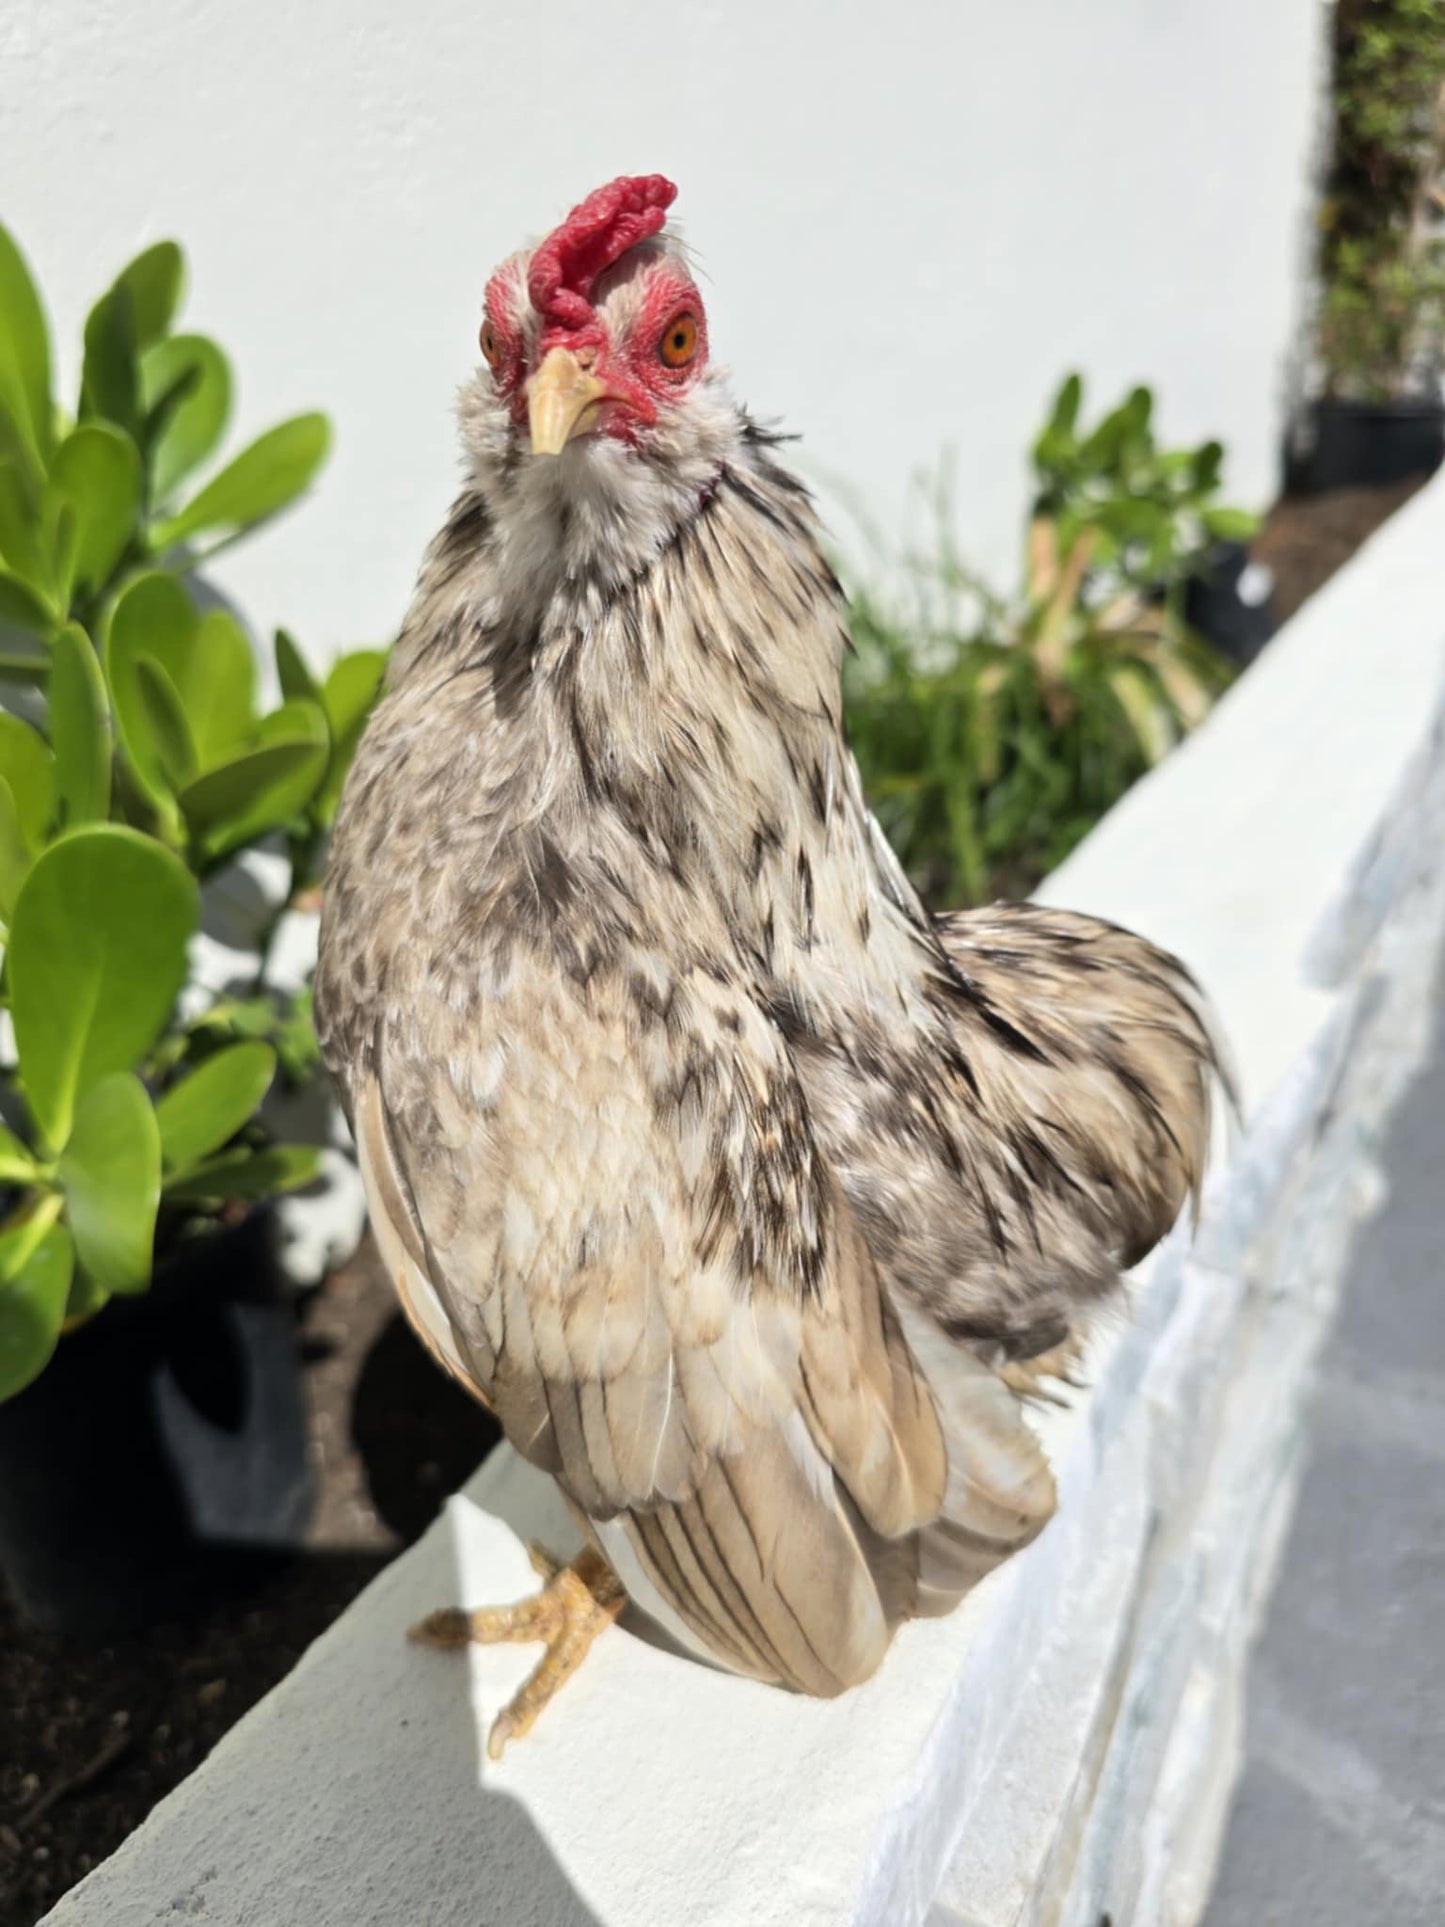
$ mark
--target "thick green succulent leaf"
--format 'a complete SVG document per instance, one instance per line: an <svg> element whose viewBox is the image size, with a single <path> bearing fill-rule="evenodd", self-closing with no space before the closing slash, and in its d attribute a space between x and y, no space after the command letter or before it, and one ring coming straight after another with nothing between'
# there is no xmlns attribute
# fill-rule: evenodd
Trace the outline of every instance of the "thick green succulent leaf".
<svg viewBox="0 0 1445 1927"><path fill-rule="evenodd" d="M261 717L256 724L256 736L261 744L307 742L315 747L327 748L330 741L328 722L321 705L317 702L302 698L289 698L276 709Z"/></svg>
<svg viewBox="0 0 1445 1927"><path fill-rule="evenodd" d="M304 699L319 704L324 704L323 695L300 648L286 630L277 629L274 639L274 651L279 684L285 699Z"/></svg>
<svg viewBox="0 0 1445 1927"><path fill-rule="evenodd" d="M27 502L33 505L38 501L44 478L44 470L41 461L0 398L0 466L11 469L16 473Z"/></svg>
<svg viewBox="0 0 1445 1927"><path fill-rule="evenodd" d="M77 426L57 449L47 483L47 495L69 500L76 514L78 540L74 574L79 589L94 591L105 585L136 527L141 506L142 480L140 457L129 436L105 421L90 421Z"/></svg>
<svg viewBox="0 0 1445 1927"><path fill-rule="evenodd" d="M256 669L252 645L233 617L221 609L200 616L178 578L165 572L152 572L131 583L116 605L107 640L107 664L119 733L128 761L149 798L164 808L173 788L155 739L151 719L140 693L138 664L147 657L159 664L173 686L184 714L195 758L190 775L215 767L254 742L257 727L254 712Z"/></svg>
<svg viewBox="0 0 1445 1927"><path fill-rule="evenodd" d="M197 747L198 766L206 770L253 740L255 732L256 662L251 642L234 617L223 610L211 610L202 619L184 679L179 685Z"/></svg>
<svg viewBox="0 0 1445 1927"><path fill-rule="evenodd" d="M320 1168L320 1151L314 1146L278 1145L254 1152L239 1148L212 1159L165 1184L165 1196L168 1203L192 1202L217 1204L231 1199L263 1197L292 1190L313 1181Z"/></svg>
<svg viewBox="0 0 1445 1927"><path fill-rule="evenodd" d="M236 1043L217 1052L162 1096L156 1106L165 1165L173 1171L184 1171L226 1144L254 1115L271 1084L276 1066L276 1053L267 1044L257 1041Z"/></svg>
<svg viewBox="0 0 1445 1927"><path fill-rule="evenodd" d="M208 857L220 856L266 830L285 823L305 808L326 769L330 743L325 718L315 705L300 701L287 703L257 724L258 744L203 774L185 788L178 798L189 827Z"/></svg>
<svg viewBox="0 0 1445 1927"><path fill-rule="evenodd" d="M70 1290L66 1301L63 1331L68 1331L88 1320L107 1303L111 1295L107 1289L80 1268L74 1268L72 1276Z"/></svg>
<svg viewBox="0 0 1445 1927"><path fill-rule="evenodd" d="M194 777L197 766L197 752L180 696L165 669L153 657L141 656L135 665L137 694L157 761L169 789L176 792Z"/></svg>
<svg viewBox="0 0 1445 1927"><path fill-rule="evenodd" d="M35 1161L32 1155L17 1136L4 1125L0 1123L0 1181L15 1184L26 1184L34 1177Z"/></svg>
<svg viewBox="0 0 1445 1927"><path fill-rule="evenodd" d="M50 563L53 604L62 616L69 610L75 588L80 551L80 522L75 506L68 498L48 492L43 501L43 523Z"/></svg>
<svg viewBox="0 0 1445 1927"><path fill-rule="evenodd" d="M326 457L331 433L326 416L314 413L295 417L260 436L206 485L179 513L154 531L154 547L162 550L204 531L239 532L280 511L305 490Z"/></svg>
<svg viewBox="0 0 1445 1927"><path fill-rule="evenodd" d="M27 488L14 461L0 460L0 562L43 596L49 589L49 569L42 538L42 527L35 500Z"/></svg>
<svg viewBox="0 0 1445 1927"><path fill-rule="evenodd" d="M31 853L23 833L16 801L8 783L0 775L0 915L8 920L31 863ZM0 1169L0 1182L5 1177Z"/></svg>
<svg viewBox="0 0 1445 1927"><path fill-rule="evenodd" d="M342 657L330 669L321 695L331 735L331 752L327 769L313 806L319 821L328 825L333 820L351 761L381 686L388 654L381 650L361 650Z"/></svg>
<svg viewBox="0 0 1445 1927"><path fill-rule="evenodd" d="M159 388L147 385L146 371L148 356L143 354L139 364L139 393L142 416L142 445L145 451L148 469L153 467L151 458L178 410L200 385L200 371L195 365L185 365ZM152 506L159 506L161 496L153 481L148 493ZM168 344L161 342L151 354L163 351Z"/></svg>
<svg viewBox="0 0 1445 1927"><path fill-rule="evenodd" d="M143 793L164 811L174 791L153 727L152 707L141 688L140 663L147 658L161 667L184 708L184 697L180 694L189 674L201 619L180 581L162 571L139 576L122 594L113 611L106 641L106 666L118 733L128 765Z"/></svg>
<svg viewBox="0 0 1445 1927"><path fill-rule="evenodd" d="M227 357L216 343L200 335L178 335L157 343L143 354L141 362L141 399L147 415L154 503L167 503L179 483L212 455L221 442L230 414L233 381Z"/></svg>
<svg viewBox="0 0 1445 1927"><path fill-rule="evenodd" d="M109 710L104 678L87 633L72 622L59 632L53 648L49 689L51 741L54 758L58 824L63 830L106 819L109 810L111 747Z"/></svg>
<svg viewBox="0 0 1445 1927"><path fill-rule="evenodd" d="M30 481L35 481L48 463L54 440L49 332L43 304L22 253L7 229L0 223L0 410L12 424L12 452L26 464Z"/></svg>
<svg viewBox="0 0 1445 1927"><path fill-rule="evenodd" d="M14 1396L37 1377L53 1354L64 1321L74 1265L72 1239L65 1225L50 1221L38 1238L31 1237L29 1225L0 1233L0 1402Z"/></svg>
<svg viewBox="0 0 1445 1927"><path fill-rule="evenodd" d="M124 430L135 442L140 440L142 428L133 305L128 290L112 287L93 307L85 325L81 401L82 419L99 417Z"/></svg>
<svg viewBox="0 0 1445 1927"><path fill-rule="evenodd" d="M161 1140L156 1118L146 1089L135 1074L124 1070L102 1078L82 1093L76 1107L73 1126L58 1168L78 1260L89 1276L110 1292L129 1293L143 1290L150 1280L161 1183Z"/></svg>
<svg viewBox="0 0 1445 1927"><path fill-rule="evenodd" d="M43 842L53 813L55 800L55 770L52 752L36 729L19 717L0 710L0 774L7 783L16 806L20 828L27 844L34 850Z"/></svg>
<svg viewBox="0 0 1445 1927"><path fill-rule="evenodd" d="M132 659L143 653L156 658L179 685L184 676L189 649L199 627L200 617L183 584L172 574L160 570L143 573L130 582L114 606L107 642L107 668L118 653Z"/></svg>
<svg viewBox="0 0 1445 1927"><path fill-rule="evenodd" d="M61 631L54 645L50 681L50 718L59 824L64 829L105 820L109 807L111 762L110 717L104 678L88 635L72 622Z"/></svg>
<svg viewBox="0 0 1445 1927"><path fill-rule="evenodd" d="M32 1112L50 1145L62 1146L69 1135L77 1097L107 1075L133 1067L156 1042L186 977L188 943L200 917L196 883L180 860L157 842L130 828L104 823L63 837L43 851L27 877L12 915L7 963L21 1076Z"/></svg>
<svg viewBox="0 0 1445 1927"><path fill-rule="evenodd" d="M57 621L56 612L37 589L7 568L0 566L0 623L37 636L47 636L53 632Z"/></svg>
<svg viewBox="0 0 1445 1927"><path fill-rule="evenodd" d="M144 349L159 341L168 329L180 302L184 287L185 265L181 249L174 241L164 240L145 249L117 277L114 287L125 291L130 300L133 335L137 348Z"/></svg>
<svg viewBox="0 0 1445 1927"><path fill-rule="evenodd" d="M364 723L378 693L388 658L385 650L374 649L355 651L341 657L331 667L324 686L323 701L333 734L338 742L343 742Z"/></svg>

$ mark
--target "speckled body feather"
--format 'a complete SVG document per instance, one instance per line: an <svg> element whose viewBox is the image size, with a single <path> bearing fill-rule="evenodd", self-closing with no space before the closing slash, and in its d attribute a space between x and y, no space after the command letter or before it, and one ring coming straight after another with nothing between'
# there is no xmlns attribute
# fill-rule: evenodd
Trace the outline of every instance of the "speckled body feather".
<svg viewBox="0 0 1445 1927"><path fill-rule="evenodd" d="M1066 1341L1172 1222L1203 1172L1214 1060L1199 993L1179 964L1136 937L1078 916L1007 905L933 921L921 907L866 809L843 733L839 681L847 614L803 491L710 371L639 447L583 438L555 458L530 458L480 382L463 403L470 478L428 560L379 706L357 755L333 840L316 995L326 1055L350 1104L379 1237L413 1321L441 1360L493 1405L517 1449L552 1473L636 1600L692 1649L734 1669L826 1694L868 1675L901 1618L944 1609L1048 1520L1053 1481L999 1367ZM620 328L663 241L634 251L602 286L601 313ZM518 327L529 325L520 270L510 280Z"/></svg>

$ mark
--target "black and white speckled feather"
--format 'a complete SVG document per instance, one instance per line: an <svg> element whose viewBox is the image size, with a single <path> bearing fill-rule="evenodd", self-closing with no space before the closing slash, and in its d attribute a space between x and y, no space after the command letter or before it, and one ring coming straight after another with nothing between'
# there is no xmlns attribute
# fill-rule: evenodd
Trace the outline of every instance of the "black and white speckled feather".
<svg viewBox="0 0 1445 1927"><path fill-rule="evenodd" d="M1198 1190L1207 1149L1214 1056L1200 993L1182 965L1137 937L1082 917L1010 905L931 920L868 815L842 726L839 675L848 615L803 491L711 370L639 445L586 436L545 460L528 455L482 375L463 400L466 484L428 556L382 700L358 752L334 836L316 994L326 1056L352 1106L378 1228L411 1315L440 1357L494 1405L517 1448L553 1473L636 1598L697 1649L741 1671L829 1693L872 1671L901 1617L943 1609L1048 1519L1053 1482L1000 1369L1069 1341ZM637 251L600 293L602 315L619 328L661 243Z"/></svg>

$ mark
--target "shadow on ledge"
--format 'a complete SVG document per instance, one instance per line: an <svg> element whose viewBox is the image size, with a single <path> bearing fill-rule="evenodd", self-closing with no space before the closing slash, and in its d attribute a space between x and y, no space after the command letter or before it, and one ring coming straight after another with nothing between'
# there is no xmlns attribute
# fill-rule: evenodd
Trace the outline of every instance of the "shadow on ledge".
<svg viewBox="0 0 1445 1927"><path fill-rule="evenodd" d="M446 1497L461 1487L502 1438L501 1429L489 1411L444 1372L421 1346L399 1310L383 1327L366 1354L357 1381L351 1418L351 1438L363 1465L370 1497L378 1516L406 1545L415 1541L436 1516Z"/></svg>

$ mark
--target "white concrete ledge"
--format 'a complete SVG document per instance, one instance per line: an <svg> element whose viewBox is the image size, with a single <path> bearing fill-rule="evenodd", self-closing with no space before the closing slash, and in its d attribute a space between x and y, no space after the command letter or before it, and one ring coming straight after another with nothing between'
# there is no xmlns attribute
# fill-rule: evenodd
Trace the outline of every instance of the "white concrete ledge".
<svg viewBox="0 0 1445 1927"><path fill-rule="evenodd" d="M1445 482L1414 501L1296 621L1194 740L1129 797L1048 886L1047 898L1125 921L1181 951L1216 995L1240 1063L1250 1127L1211 1189L1199 1240L1169 1245L1137 1288L1134 1321L1098 1348L1093 1392L1039 1422L1061 1477L1060 1517L949 1619L905 1628L877 1679L839 1702L809 1702L705 1670L624 1633L606 1638L535 1736L490 1765L481 1740L532 1656L498 1649L451 1660L406 1646L405 1625L438 1603L502 1600L531 1588L522 1536L572 1542L552 1489L508 1452L497 1453L419 1546L389 1569L127 1845L47 1917L57 1927L145 1927L174 1918L243 1927L483 1927L1044 1927L1183 1927L1199 1918L1234 1766L1243 1660L1289 1500L1303 1394L1347 1239L1370 1196L1370 1148L1422 1048L1426 983L1445 920L1445 762L1428 725L1439 701L1445 622Z"/></svg>

